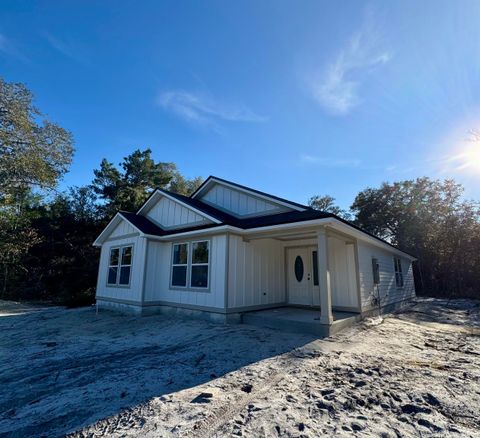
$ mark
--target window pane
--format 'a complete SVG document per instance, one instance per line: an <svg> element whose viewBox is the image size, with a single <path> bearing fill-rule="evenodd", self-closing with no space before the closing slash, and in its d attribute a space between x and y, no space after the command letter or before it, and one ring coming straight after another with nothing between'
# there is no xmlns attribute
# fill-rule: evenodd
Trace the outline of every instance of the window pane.
<svg viewBox="0 0 480 438"><path fill-rule="evenodd" d="M131 267L129 266L124 266L120 268L120 275L119 284L122 285L128 285L130 280L130 275Z"/></svg>
<svg viewBox="0 0 480 438"><path fill-rule="evenodd" d="M132 252L132 248L133 247L130 246L122 248L122 259L121 264L124 265L131 265Z"/></svg>
<svg viewBox="0 0 480 438"><path fill-rule="evenodd" d="M113 266L118 265L119 257L119 248L114 248L116 249L111 249L110 254L110 266Z"/></svg>
<svg viewBox="0 0 480 438"><path fill-rule="evenodd" d="M313 273L313 283L316 287L317 286L319 285L318 270L318 255L317 251L313 251L312 253Z"/></svg>
<svg viewBox="0 0 480 438"><path fill-rule="evenodd" d="M304 272L304 266L302 258L298 255L295 260L294 265L294 270L295 276L298 282L301 282L303 278Z"/></svg>
<svg viewBox="0 0 480 438"><path fill-rule="evenodd" d="M206 266L192 266L191 282L191 286L193 287L206 288L208 287L208 265Z"/></svg>
<svg viewBox="0 0 480 438"><path fill-rule="evenodd" d="M110 267L108 273L108 284L116 284L117 272L118 268L116 267Z"/></svg>
<svg viewBox="0 0 480 438"><path fill-rule="evenodd" d="M205 241L201 242L197 242L193 243L192 248L192 262L193 264L202 263L208 263L208 254L209 250L208 245L209 241Z"/></svg>
<svg viewBox="0 0 480 438"><path fill-rule="evenodd" d="M173 248L174 253L173 254L173 264L187 264L187 244L175 244Z"/></svg>
<svg viewBox="0 0 480 438"><path fill-rule="evenodd" d="M185 266L173 266L172 269L172 286L178 286L185 287L186 285L186 281L187 267Z"/></svg>
<svg viewBox="0 0 480 438"><path fill-rule="evenodd" d="M397 273L395 274L396 282L396 286L399 287L403 287L403 277L401 273Z"/></svg>

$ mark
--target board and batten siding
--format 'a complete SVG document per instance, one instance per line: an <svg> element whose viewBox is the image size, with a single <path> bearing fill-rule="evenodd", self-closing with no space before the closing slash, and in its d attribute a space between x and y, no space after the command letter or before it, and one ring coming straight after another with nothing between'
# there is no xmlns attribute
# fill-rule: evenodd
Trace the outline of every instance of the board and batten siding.
<svg viewBox="0 0 480 438"><path fill-rule="evenodd" d="M362 310L367 310L372 308L371 300L378 294L375 288L373 282L372 257L378 260L380 275L380 282L379 287L382 307L383 306L407 300L415 297L415 289L413 275L412 264L410 260L400 256L404 281L404 286L401 288L397 288L395 278L394 258L396 255L392 252L379 248L358 240L358 254L359 272L362 306Z"/></svg>
<svg viewBox="0 0 480 438"><path fill-rule="evenodd" d="M335 237L328 237L330 277L331 282L332 304L333 307L358 308L358 294L355 255L355 249L353 243L346 243L344 239L340 239Z"/></svg>
<svg viewBox="0 0 480 438"><path fill-rule="evenodd" d="M172 200L166 197L161 197L159 201L146 213L146 217L150 219L165 229L172 229L203 225L212 223L210 220L190 209L185 207L179 203Z"/></svg>
<svg viewBox="0 0 480 438"><path fill-rule="evenodd" d="M225 211L238 217L243 217L257 215L262 215L279 213L292 210L282 205L268 201L258 197L253 196L220 184L216 184L201 197L201 201L211 205L221 210Z"/></svg>
<svg viewBox="0 0 480 438"><path fill-rule="evenodd" d="M285 274L284 270L285 262L283 244L277 240L265 239L246 242L239 236L230 235L229 248L228 302L228 309L285 303Z"/></svg>
<svg viewBox="0 0 480 438"><path fill-rule="evenodd" d="M210 240L209 289L203 290L184 288L174 288L170 286L172 254L173 242L161 242L150 240L148 243L144 298L146 305L156 302L176 304L224 309L225 304L226 238L225 234L199 238L191 240L180 241L177 243L185 243L191 241Z"/></svg>
<svg viewBox="0 0 480 438"><path fill-rule="evenodd" d="M133 234L138 232L132 225L125 220L122 220L112 231L109 236L108 239L110 239Z"/></svg>
<svg viewBox="0 0 480 438"><path fill-rule="evenodd" d="M97 299L106 298L117 300L123 300L128 301L141 302L141 297L143 284L144 262L146 239L138 236L130 236L132 237L120 238L113 240L109 240L103 244L101 250L96 295ZM112 248L127 245L133 245L133 258L132 262L130 282L129 286L107 286L107 278L109 265L110 249ZM124 234L131 234L127 232Z"/></svg>

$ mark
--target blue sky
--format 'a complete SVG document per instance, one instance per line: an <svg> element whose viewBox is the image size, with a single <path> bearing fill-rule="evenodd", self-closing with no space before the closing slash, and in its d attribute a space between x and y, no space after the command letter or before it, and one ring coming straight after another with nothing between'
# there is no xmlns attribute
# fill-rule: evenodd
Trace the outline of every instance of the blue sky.
<svg viewBox="0 0 480 438"><path fill-rule="evenodd" d="M76 145L75 161L61 186L87 184L93 179L92 171L104 157L116 163L136 148L152 147L155 159L175 162L186 177L215 175L303 203L313 194L331 194L342 207L348 207L359 190L382 183L425 175L435 178L453 177L466 186L466 197L480 198L480 144L469 141L469 131L480 127L480 1L346 1L338 2L316 1L180 1L54 1L24 2L3 0L0 7L0 74L7 80L24 82L35 92L38 108L74 134Z"/></svg>

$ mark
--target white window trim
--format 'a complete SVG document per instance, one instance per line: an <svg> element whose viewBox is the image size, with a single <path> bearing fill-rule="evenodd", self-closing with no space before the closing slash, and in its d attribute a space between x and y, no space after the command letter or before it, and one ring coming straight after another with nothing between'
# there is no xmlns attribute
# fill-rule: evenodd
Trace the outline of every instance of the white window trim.
<svg viewBox="0 0 480 438"><path fill-rule="evenodd" d="M130 288L131 283L133 262L134 252L134 246L133 242L128 244L120 245L113 246L109 248L108 257L108 261L106 283L106 287L123 288ZM121 267L130 267L130 271L128 284L119 284L120 279ZM122 264L122 255L123 249L131 246L131 259L130 264ZM109 283L109 273L111 267L116 267L117 271L115 283ZM111 252L117 248L119 252L117 265L111 265Z"/></svg>
<svg viewBox="0 0 480 438"><path fill-rule="evenodd" d="M393 257L394 261L394 270L396 289L400 289L404 288L404 282L403 269L401 259L400 257L395 256ZM401 280L401 285L398 284L397 280L397 276L399 276Z"/></svg>
<svg viewBox="0 0 480 438"><path fill-rule="evenodd" d="M169 286L171 290L177 290L199 292L210 292L211 276L211 254L212 246L211 239L200 239L196 240L183 242L172 242L171 250L170 279ZM186 286L177 286L172 284L173 276L173 266L185 266L185 264L173 264L174 245L187 244L187 263ZM199 287L191 285L191 280L192 266L208 266L207 287ZM193 243L207 242L208 246L208 263L192 263L193 255Z"/></svg>
<svg viewBox="0 0 480 438"><path fill-rule="evenodd" d="M189 242L176 242L172 243L171 252L170 275L170 287L173 289L180 289L184 290L188 288L189 280L189 269L190 247ZM174 266L186 266L186 271L185 286L173 285L173 270ZM174 263L174 252L175 246L179 246L181 245L186 245L187 249L187 263Z"/></svg>

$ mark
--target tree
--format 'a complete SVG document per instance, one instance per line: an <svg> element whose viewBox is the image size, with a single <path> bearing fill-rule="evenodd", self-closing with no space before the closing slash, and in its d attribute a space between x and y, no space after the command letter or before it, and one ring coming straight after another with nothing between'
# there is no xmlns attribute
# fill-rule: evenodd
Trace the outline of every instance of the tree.
<svg viewBox="0 0 480 438"><path fill-rule="evenodd" d="M30 249L41 241L41 237L31 225L32 217L30 206L36 202L38 197L32 194L32 188L42 189L55 187L58 181L67 170L73 156L73 139L69 132L48 120L44 116L33 103L33 94L22 83L7 83L0 77L0 261L1 269L0 276L3 286L1 295L6 296L10 280L21 271L25 271L24 259Z"/></svg>
<svg viewBox="0 0 480 438"><path fill-rule="evenodd" d="M368 188L357 195L351 208L355 216L355 223L364 229L389 241L404 250L416 255L419 261L416 267L416 285L426 293L450 295L468 295L478 292L477 285L480 280L480 206L477 202L463 200L463 187L452 180L438 181L424 177L413 180L402 181L391 184L385 183L379 188Z"/></svg>
<svg viewBox="0 0 480 438"><path fill-rule="evenodd" d="M7 83L0 77L0 196L4 196L19 187L26 187L37 186L41 188L52 188L67 170L71 162L73 153L73 139L70 133L56 124L48 120L44 116L33 103L33 95L22 83Z"/></svg>
<svg viewBox="0 0 480 438"><path fill-rule="evenodd" d="M177 171L175 174L168 187L169 190L173 192L187 196L195 192L198 187L203 183L203 178L199 177L196 177L192 179L188 179L184 177Z"/></svg>
<svg viewBox="0 0 480 438"><path fill-rule="evenodd" d="M16 297L27 299L34 297L58 302L69 305L82 305L94 303L96 281L98 269L99 250L91 245L106 223L98 219L97 206L91 186L70 188L68 192L58 194L50 201L34 207L35 214L32 222L32 226L38 236L43 238L29 249L28 253L24 258L24 263L28 268L28 275L20 276L17 281L18 287L16 293Z"/></svg>
<svg viewBox="0 0 480 438"><path fill-rule="evenodd" d="M179 172L174 163L160 162L155 162L151 156L152 151L148 148L142 151L137 150L123 159L119 169L105 159L100 163L100 169L94 170L95 177L92 183L93 190L100 198L104 202L103 211L105 215L110 216L119 210L136 211L147 198L152 190L156 188L163 188L186 194L194 189L199 183L200 179L186 180Z"/></svg>
<svg viewBox="0 0 480 438"><path fill-rule="evenodd" d="M329 195L322 195L324 196L315 195L308 200L308 205L316 210L332 213L343 218L348 219L350 218L349 213L337 206L335 202L335 198Z"/></svg>

